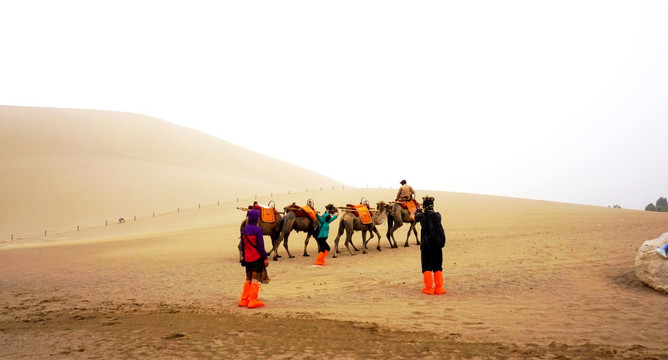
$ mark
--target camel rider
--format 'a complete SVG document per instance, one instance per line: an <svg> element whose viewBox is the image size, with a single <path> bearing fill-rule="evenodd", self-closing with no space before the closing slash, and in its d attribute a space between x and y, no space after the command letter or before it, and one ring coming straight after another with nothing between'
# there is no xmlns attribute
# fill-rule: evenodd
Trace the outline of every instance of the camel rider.
<svg viewBox="0 0 668 360"><path fill-rule="evenodd" d="M264 244L262 228L257 225L260 213L257 209L248 210L248 224L243 228L239 247L243 257L241 263L246 269L246 280L243 287L241 298L238 303L239 306L251 308L261 307L265 304L257 299L262 275L268 265L268 259Z"/></svg>
<svg viewBox="0 0 668 360"><path fill-rule="evenodd" d="M442 220L440 213L434 211L434 198L427 196L423 198L423 207L424 211L418 210L412 212L410 216L411 220L419 221L421 225L421 243L420 247L421 253L421 265L423 276L424 286L423 293L432 295L437 294L443 294L446 292L443 287L443 277L442 270L443 254L442 250L445 244L446 238L441 222Z"/></svg>
<svg viewBox="0 0 668 360"><path fill-rule="evenodd" d="M406 180L401 180L400 185L401 183L401 186L398 191L396 198L398 200L404 201L408 201L414 198L415 194L414 190L411 186L406 183Z"/></svg>

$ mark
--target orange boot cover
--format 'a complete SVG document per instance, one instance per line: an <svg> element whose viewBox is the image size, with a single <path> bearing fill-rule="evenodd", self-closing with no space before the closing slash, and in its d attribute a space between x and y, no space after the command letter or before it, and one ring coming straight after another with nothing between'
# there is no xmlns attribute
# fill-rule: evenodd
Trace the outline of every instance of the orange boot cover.
<svg viewBox="0 0 668 360"><path fill-rule="evenodd" d="M436 271L438 272L434 272L434 278L435 286L434 293L437 294L445 294L446 292L443 287L443 276L442 271Z"/></svg>
<svg viewBox="0 0 668 360"><path fill-rule="evenodd" d="M425 288L422 289L422 292L426 294L432 295L434 294L433 283L432 272L430 271L426 271L423 273L423 277Z"/></svg>
<svg viewBox="0 0 668 360"><path fill-rule="evenodd" d="M251 283L247 282L244 282L242 296L241 294L241 298L238 303L239 306L244 307L248 306L249 300L249 295L250 291Z"/></svg>
<svg viewBox="0 0 668 360"><path fill-rule="evenodd" d="M329 252L328 250L325 250L322 260L322 265L325 265L326 264L326 260L325 260Z"/></svg>
<svg viewBox="0 0 668 360"><path fill-rule="evenodd" d="M259 307L264 306L263 302L259 300L257 300L259 292L259 283L251 283L249 293L249 297L248 308L255 308Z"/></svg>
<svg viewBox="0 0 668 360"><path fill-rule="evenodd" d="M317 258L315 262L315 265L324 265L324 259L325 253L323 252L319 252Z"/></svg>

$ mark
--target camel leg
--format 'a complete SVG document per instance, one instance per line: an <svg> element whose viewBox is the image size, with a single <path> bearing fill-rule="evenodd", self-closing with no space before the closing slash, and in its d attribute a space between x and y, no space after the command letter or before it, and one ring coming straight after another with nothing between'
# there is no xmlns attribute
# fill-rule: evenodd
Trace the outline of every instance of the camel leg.
<svg viewBox="0 0 668 360"><path fill-rule="evenodd" d="M392 216L388 216L387 221L387 231L386 236L390 244L391 248L398 248L398 246L395 239L393 235L394 219ZM394 244L393 242L394 239Z"/></svg>
<svg viewBox="0 0 668 360"><path fill-rule="evenodd" d="M278 255L277 250L280 244L283 240L283 233L281 233L276 241L271 240L273 244L272 249L269 254L268 256L271 256L272 252L274 254L273 261L277 261L280 256Z"/></svg>
<svg viewBox="0 0 668 360"><path fill-rule="evenodd" d="M289 235L288 233L285 237L284 242L283 240L283 245L285 249L288 254L289 258L294 258L294 257L290 252L288 247L288 243Z"/></svg>
<svg viewBox="0 0 668 360"><path fill-rule="evenodd" d="M374 237L374 231L378 232L377 231L375 227L371 227L369 230L370 236L369 238L364 244L365 249L369 248L367 246L368 242L370 242ZM364 238L364 235L363 236Z"/></svg>
<svg viewBox="0 0 668 360"><path fill-rule="evenodd" d="M381 251L380 243L382 238L377 229L377 228L374 227L372 230L372 232L375 232L378 238L377 249L379 251ZM390 245L392 245L391 243L390 241ZM373 236L373 233L372 234Z"/></svg>
<svg viewBox="0 0 668 360"><path fill-rule="evenodd" d="M305 240L304 251L303 256L307 257L309 256L307 252L307 247L309 243L310 237L311 239L311 235L312 234L308 233L306 238Z"/></svg>
<svg viewBox="0 0 668 360"><path fill-rule="evenodd" d="M356 253L357 252L360 250L354 245L354 244L352 240L352 236L354 235L354 231L351 231L350 239L349 242L351 246L352 246Z"/></svg>
<svg viewBox="0 0 668 360"><path fill-rule="evenodd" d="M357 255L351 251L349 245L350 243L355 249L355 251L358 251L352 243L352 237L353 231L351 228L350 230L346 229L346 238L345 245L349 252L351 256Z"/></svg>
<svg viewBox="0 0 668 360"><path fill-rule="evenodd" d="M417 229L416 231L416 226L415 222L413 222L411 228L415 236L416 240L416 244L419 245L421 244L420 239L418 236Z"/></svg>
<svg viewBox="0 0 668 360"><path fill-rule="evenodd" d="M389 225L387 230L386 237L388 241L390 244L391 248L398 248L398 244L397 246L396 241L395 239L393 244L393 241L394 237L392 231L392 229Z"/></svg>
<svg viewBox="0 0 668 360"><path fill-rule="evenodd" d="M411 233L411 229L409 228L406 239L404 246L405 247L409 247L409 238Z"/></svg>
<svg viewBox="0 0 668 360"><path fill-rule="evenodd" d="M364 230L362 231L363 245L363 254L367 254L367 249L366 230Z"/></svg>
<svg viewBox="0 0 668 360"><path fill-rule="evenodd" d="M338 233L334 241L334 250L332 256L334 258L338 257L337 256L336 254L340 253L338 246L340 238L343 233L344 229L343 225L341 223L339 224Z"/></svg>

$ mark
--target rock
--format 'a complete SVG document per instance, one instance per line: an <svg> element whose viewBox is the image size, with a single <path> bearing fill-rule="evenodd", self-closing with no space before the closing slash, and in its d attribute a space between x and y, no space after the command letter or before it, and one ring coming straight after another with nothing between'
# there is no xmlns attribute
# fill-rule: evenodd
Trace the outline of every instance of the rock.
<svg viewBox="0 0 668 360"><path fill-rule="evenodd" d="M635 264L636 276L640 281L658 291L668 294L668 260L656 252L656 248L663 246L668 240L668 233L664 233L659 238L645 241L640 248L636 251Z"/></svg>

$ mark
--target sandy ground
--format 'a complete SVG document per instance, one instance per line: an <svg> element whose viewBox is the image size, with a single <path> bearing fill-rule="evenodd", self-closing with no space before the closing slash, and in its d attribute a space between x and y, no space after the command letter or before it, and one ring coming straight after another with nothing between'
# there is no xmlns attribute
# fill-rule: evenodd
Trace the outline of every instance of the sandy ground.
<svg viewBox="0 0 668 360"><path fill-rule="evenodd" d="M634 272L635 250L647 239L656 238L668 229L668 214L466 194L429 192L436 197L436 210L442 212L448 241L444 250L445 296L422 295L418 247L412 237L409 247L403 247L407 225L398 230L400 247L392 250L384 236L387 224L381 225L381 251L376 251L376 238L369 243L368 254L349 255L341 240L339 258L328 258L326 267L312 266L317 251L315 241L308 245L309 258L302 256L305 233L293 233L288 243L294 258L290 258L281 246L282 258L269 264L270 284L262 285L264 308L250 309L236 307L244 276L237 255L238 227L245 214L235 207L248 205L244 201L82 231L57 238L1 243L0 252L0 358L12 359L31 358L284 358L307 359L338 358L407 358L590 359L595 358L668 359L666 308L668 297L637 282ZM313 198L319 210L329 203L341 206L364 197L372 203L391 200L397 190L352 189L286 195L272 199L280 206ZM339 220L333 222L329 242L333 247ZM361 234L354 235L355 246L361 248Z"/></svg>

